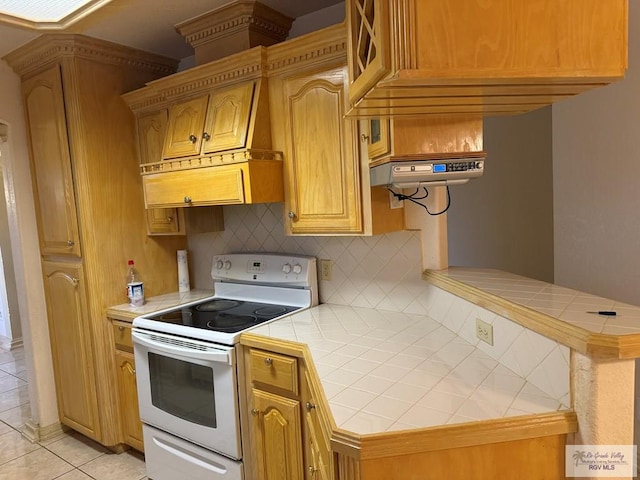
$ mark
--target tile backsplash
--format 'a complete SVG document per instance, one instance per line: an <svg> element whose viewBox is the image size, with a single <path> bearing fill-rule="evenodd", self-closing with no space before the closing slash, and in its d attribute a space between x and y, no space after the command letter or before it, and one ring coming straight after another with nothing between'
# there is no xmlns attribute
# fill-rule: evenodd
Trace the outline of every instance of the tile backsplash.
<svg viewBox="0 0 640 480"><path fill-rule="evenodd" d="M406 231L371 237L301 236L291 237L284 234L282 203L267 204L224 206L225 231L189 236L189 267L194 288L211 289L213 284L210 275L211 261L214 255L231 252L262 251L308 255L333 261L332 280L319 282L319 302L402 311L415 305L417 297L425 287L421 277L421 257L419 236L420 232Z"/></svg>
<svg viewBox="0 0 640 480"><path fill-rule="evenodd" d="M303 236L291 237L284 235L282 204L224 206L225 231L189 236L189 265L194 288L212 289L210 273L211 261L215 254L246 251L265 251L309 255L333 261L332 280L319 282L319 302L429 316L553 398L569 406L569 349L514 323L507 319L442 290L422 280L419 231L405 231L370 237ZM494 325L494 345L490 346L479 341L475 336L475 321L476 317Z"/></svg>

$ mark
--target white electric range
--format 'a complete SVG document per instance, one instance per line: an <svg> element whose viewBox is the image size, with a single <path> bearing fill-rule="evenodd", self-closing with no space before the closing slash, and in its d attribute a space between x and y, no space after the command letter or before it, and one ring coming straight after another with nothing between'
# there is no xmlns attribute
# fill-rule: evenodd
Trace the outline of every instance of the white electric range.
<svg viewBox="0 0 640 480"><path fill-rule="evenodd" d="M312 257L262 253L215 255L211 272L214 283L214 294L210 297L184 305L137 317L133 322L133 338L140 412L143 428L147 474L152 480L174 480L180 478L195 480L244 480L238 404L238 381L243 372L238 372L235 347L243 331L318 304L316 259Z"/></svg>

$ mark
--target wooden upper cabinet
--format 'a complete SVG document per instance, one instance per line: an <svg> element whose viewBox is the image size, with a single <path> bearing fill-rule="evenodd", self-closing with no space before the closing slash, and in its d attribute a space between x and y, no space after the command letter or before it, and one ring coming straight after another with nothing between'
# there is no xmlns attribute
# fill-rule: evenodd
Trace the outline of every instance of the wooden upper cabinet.
<svg viewBox="0 0 640 480"><path fill-rule="evenodd" d="M350 76L349 97L351 108L349 115L357 117L400 116L430 114L485 114L489 115L522 113L622 78L627 66L627 40L628 0L506 0L500 1L466 0L346 0Z"/></svg>
<svg viewBox="0 0 640 480"><path fill-rule="evenodd" d="M346 103L346 67L339 67L284 79L285 105L284 120L287 139L287 149L285 157L285 167L288 174L286 192L285 208L290 220L290 233L360 233L363 229L357 147L357 132L355 123L344 119Z"/></svg>
<svg viewBox="0 0 640 480"><path fill-rule="evenodd" d="M349 29L350 41L349 74L350 82L349 93L351 101L362 96L368 91L390 71L389 41L387 29L388 19L388 0L347 0L347 6L349 13Z"/></svg>
<svg viewBox="0 0 640 480"><path fill-rule="evenodd" d="M247 128L251 111L254 82L250 82L214 91L208 95L204 95L178 102L170 107L168 129L164 145L163 158L172 158L193 156L245 147L247 132Z"/></svg>
<svg viewBox="0 0 640 480"><path fill-rule="evenodd" d="M247 137L249 117L251 112L252 99L254 84L249 82L213 93L210 98L205 127L206 136L203 149L203 153L241 148L245 146Z"/></svg>
<svg viewBox="0 0 640 480"><path fill-rule="evenodd" d="M162 151L167 131L168 115L166 108L158 111L140 115L137 120L139 145L140 162L145 163L158 162L162 157ZM185 234L184 216L174 208L151 208L146 210L147 216L147 230L149 235L168 235Z"/></svg>
<svg viewBox="0 0 640 480"><path fill-rule="evenodd" d="M373 118L366 121L366 133L363 133L363 140L366 140L367 144L367 151L369 159L372 160L387 154L391 153L390 120L385 118Z"/></svg>
<svg viewBox="0 0 640 480"><path fill-rule="evenodd" d="M68 138L60 67L56 64L39 74L23 82L23 92L28 132L30 138L34 192L38 218L41 255L66 255L79 257L81 253L71 160Z"/></svg>

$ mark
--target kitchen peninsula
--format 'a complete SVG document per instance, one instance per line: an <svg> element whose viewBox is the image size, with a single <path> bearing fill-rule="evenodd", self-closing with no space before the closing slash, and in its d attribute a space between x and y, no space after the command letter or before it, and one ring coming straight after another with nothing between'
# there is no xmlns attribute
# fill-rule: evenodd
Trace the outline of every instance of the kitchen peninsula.
<svg viewBox="0 0 640 480"><path fill-rule="evenodd" d="M494 270L452 268L445 271L425 271L425 316L332 305L325 305L258 328L242 335L242 343L254 351L265 351L297 358L304 366L306 380L317 381L313 411L326 412L325 426L334 455L335 467L341 479L409 478L419 470L454 478L502 478L519 474L537 478L564 478L564 444L632 444L633 394L633 359L640 326L632 326L640 317L640 309L558 286ZM496 334L502 329L502 341L496 336L495 350L475 341L475 317L486 317L482 310L495 313ZM525 376L524 355L528 352L542 361ZM616 310L618 317L602 317L586 311ZM509 455L510 462L492 462L496 455ZM538 447L547 461L543 464L532 452ZM570 368L572 397L568 398Z"/></svg>
<svg viewBox="0 0 640 480"><path fill-rule="evenodd" d="M296 465L326 474L318 478L331 478L334 470L340 479L411 478L412 468L438 474L438 468L446 468L447 478L494 478L504 478L515 473L550 478L564 478L564 444L595 442L632 444L633 372L634 345L640 326L632 326L640 316L640 308L496 270L452 268L424 273L423 312L403 312L325 304L254 329L242 335L246 399L252 398L252 390L272 392L289 401L299 402L297 436L282 436L297 443L286 448L285 464L294 453L300 458ZM262 422L266 411L248 403L242 410L245 426L245 451L250 451L254 462L259 453L246 447ZM171 294L149 299L143 313L192 300L208 292L196 290L187 297ZM256 374L268 357L277 370L284 360L295 366L292 375L273 377L286 383L270 387L268 371ZM482 318L494 326L494 346L479 342L475 336L475 318ZM126 321L143 312L125 305L109 308L108 317ZM586 311L615 310L617 317L602 317ZM509 456L510 462L492 462L496 456ZM609 388L615 395L602 396ZM606 373L615 367L615 377Z"/></svg>

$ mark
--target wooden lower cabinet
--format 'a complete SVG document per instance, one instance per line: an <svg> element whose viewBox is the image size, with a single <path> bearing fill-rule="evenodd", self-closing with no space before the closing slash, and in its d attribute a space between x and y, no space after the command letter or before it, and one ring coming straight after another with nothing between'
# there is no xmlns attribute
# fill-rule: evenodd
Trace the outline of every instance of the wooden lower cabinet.
<svg viewBox="0 0 640 480"><path fill-rule="evenodd" d="M251 448L250 469L254 471L253 478L261 480L333 480L331 472L332 465L329 447L329 436L318 419L322 408L316 400L315 392L318 391L308 383L311 377L307 374L304 359L260 349L250 349L246 355L248 386L251 390L250 401L250 428Z"/></svg>
<svg viewBox="0 0 640 480"><path fill-rule="evenodd" d="M254 452L258 452L257 456L258 478L262 480L279 480L283 479L296 480L303 480L302 467L302 459L300 413L300 402L298 401L257 389L252 389L252 404Z"/></svg>
<svg viewBox="0 0 640 480"><path fill-rule="evenodd" d="M120 420L124 442L139 451L144 451L142 425L139 414L135 364L131 334L131 325L126 322L113 321L116 367L118 391Z"/></svg>
<svg viewBox="0 0 640 480"><path fill-rule="evenodd" d="M572 442L572 435L578 428L576 414L571 410L397 431L391 431L362 435L341 429L335 423L308 349L303 344L244 333L241 338L246 377L243 383L249 400L246 413L249 448L245 448L245 467L251 480L441 480L485 480L530 478L550 480L564 480L565 445Z"/></svg>
<svg viewBox="0 0 640 480"><path fill-rule="evenodd" d="M47 310L52 351L59 417L62 423L92 438L99 438L100 426L98 419L93 352L93 345L87 309L87 296L82 263L49 261L43 261L44 290L47 301Z"/></svg>

